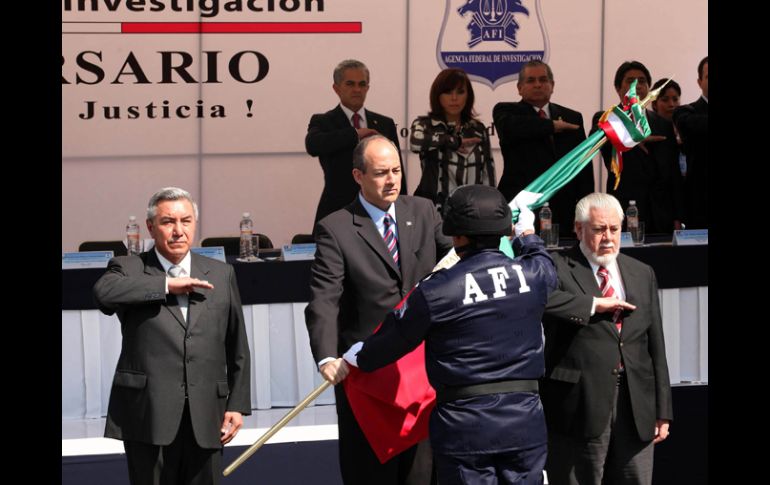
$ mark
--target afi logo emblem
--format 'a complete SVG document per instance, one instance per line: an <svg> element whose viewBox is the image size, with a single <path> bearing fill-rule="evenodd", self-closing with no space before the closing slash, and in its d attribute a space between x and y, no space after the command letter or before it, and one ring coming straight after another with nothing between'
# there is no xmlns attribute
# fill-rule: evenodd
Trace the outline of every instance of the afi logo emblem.
<svg viewBox="0 0 770 485"><path fill-rule="evenodd" d="M460 68L465 70L471 80L485 84L494 89L501 84L516 80L521 67L530 60L540 60L547 63L548 43L540 7L540 0L446 0L443 22L439 36L437 48L438 65L442 68Z"/></svg>
<svg viewBox="0 0 770 485"><path fill-rule="evenodd" d="M467 27L472 35L467 47L474 47L482 41L504 41L513 47L517 47L516 32L520 27L514 18L514 13L521 13L529 16L529 10L522 5L521 0L467 0L467 3L458 9L459 15L464 17L470 13L472 18Z"/></svg>

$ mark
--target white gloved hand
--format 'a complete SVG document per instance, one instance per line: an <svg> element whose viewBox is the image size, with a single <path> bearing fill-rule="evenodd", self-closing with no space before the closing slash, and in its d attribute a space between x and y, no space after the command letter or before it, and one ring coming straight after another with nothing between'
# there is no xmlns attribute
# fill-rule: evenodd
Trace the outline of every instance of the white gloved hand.
<svg viewBox="0 0 770 485"><path fill-rule="evenodd" d="M521 190L508 205L512 210L519 209L519 216L514 228L514 235L519 236L524 232L528 230L534 230L534 225L535 215L527 206L537 201L543 194L531 192Z"/></svg>
<svg viewBox="0 0 770 485"><path fill-rule="evenodd" d="M357 362L357 355L363 346L363 342L359 341L354 344L344 353L342 357L347 363L357 368L358 367Z"/></svg>

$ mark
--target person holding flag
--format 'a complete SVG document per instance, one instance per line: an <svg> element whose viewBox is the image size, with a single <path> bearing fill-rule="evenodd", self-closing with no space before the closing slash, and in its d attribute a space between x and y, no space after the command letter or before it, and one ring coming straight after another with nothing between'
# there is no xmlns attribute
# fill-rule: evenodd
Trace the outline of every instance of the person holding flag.
<svg viewBox="0 0 770 485"><path fill-rule="evenodd" d="M606 191L616 197L624 208L628 206L630 200L635 200L639 210L640 220L645 221L648 233L668 233L681 228L682 210L682 179L679 169L678 148L672 122L665 119L653 111L645 109L639 101L647 97L651 83L650 71L639 61L626 61L619 66L614 76L614 85L620 101L619 109L623 109L628 116L618 116L612 112L598 112L594 115L592 133L599 130L608 136L611 143L601 149L603 161L608 171ZM640 138L634 130L634 124L644 125L646 133ZM633 93L629 96L632 83L636 83Z"/></svg>
<svg viewBox="0 0 770 485"><path fill-rule="evenodd" d="M311 269L310 301L305 311L311 349L323 378L337 385L347 373L347 365L339 356L352 344L369 336L384 317L412 288L421 278L431 271L437 260L451 248L451 241L441 233L441 218L432 202L425 198L400 195L402 175L398 149L390 140L380 134L363 138L353 153L352 175L361 190L350 204L320 220L315 229L317 249ZM335 386L335 394L339 432L339 455L342 478L345 484L422 485L431 483L432 459L430 447L425 437L388 455L386 459L375 453L361 428L365 423L354 414L344 386Z"/></svg>
<svg viewBox="0 0 770 485"><path fill-rule="evenodd" d="M538 379L544 375L543 336L540 322L549 293L557 286L555 267L540 238L534 234L534 215L526 205L541 195L523 193L511 203L520 211L512 245L519 256L512 260L498 249L500 237L511 234L511 210L500 192L490 186L470 185L457 188L450 196L443 224L443 233L452 237L454 248L460 259L454 266L433 273L421 281L396 310L389 313L378 331L362 342L355 343L343 356L348 363L366 373L387 365L418 348L424 340L424 360L428 378L436 393L436 404L430 416L430 437L439 484L511 483L542 484L547 444L545 420L538 393Z"/></svg>

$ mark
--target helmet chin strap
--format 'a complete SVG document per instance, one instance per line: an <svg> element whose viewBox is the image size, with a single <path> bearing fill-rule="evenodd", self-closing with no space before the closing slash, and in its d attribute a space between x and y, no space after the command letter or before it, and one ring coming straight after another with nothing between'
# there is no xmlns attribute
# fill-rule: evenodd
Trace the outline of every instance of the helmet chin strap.
<svg viewBox="0 0 770 485"><path fill-rule="evenodd" d="M457 254L460 255L471 250L476 249L475 244L469 243L471 244L467 244L460 246L455 246L454 249Z"/></svg>

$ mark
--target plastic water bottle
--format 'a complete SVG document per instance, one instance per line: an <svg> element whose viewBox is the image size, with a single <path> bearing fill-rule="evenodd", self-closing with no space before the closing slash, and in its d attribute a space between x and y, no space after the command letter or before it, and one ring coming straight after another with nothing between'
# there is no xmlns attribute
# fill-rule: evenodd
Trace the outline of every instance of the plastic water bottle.
<svg viewBox="0 0 770 485"><path fill-rule="evenodd" d="M140 228L135 216L130 216L129 221L126 227L126 242L128 255L137 255L141 253L141 249Z"/></svg>
<svg viewBox="0 0 770 485"><path fill-rule="evenodd" d="M551 244L552 238L552 212L547 201L542 207L539 212L540 226L540 236L543 240L547 248Z"/></svg>
<svg viewBox="0 0 770 485"><path fill-rule="evenodd" d="M626 222L628 231L631 233L632 239L635 243L638 242L639 237L638 233L639 229L639 212L635 200L630 200L629 205L626 211Z"/></svg>
<svg viewBox="0 0 770 485"><path fill-rule="evenodd" d="M240 244L239 259L249 260L253 258L252 241L252 232L253 224L249 212L244 212L240 224Z"/></svg>

